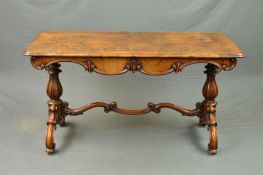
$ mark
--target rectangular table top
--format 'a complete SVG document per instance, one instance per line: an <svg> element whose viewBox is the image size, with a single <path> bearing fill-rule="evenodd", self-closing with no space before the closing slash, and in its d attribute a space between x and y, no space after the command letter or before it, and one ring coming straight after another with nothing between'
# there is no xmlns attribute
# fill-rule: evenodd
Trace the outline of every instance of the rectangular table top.
<svg viewBox="0 0 263 175"><path fill-rule="evenodd" d="M25 55L30 56L41 56L78 57L153 57L165 57L188 58L240 58L246 55L223 33L212 33L190 32L42 32L30 45L25 51Z"/></svg>

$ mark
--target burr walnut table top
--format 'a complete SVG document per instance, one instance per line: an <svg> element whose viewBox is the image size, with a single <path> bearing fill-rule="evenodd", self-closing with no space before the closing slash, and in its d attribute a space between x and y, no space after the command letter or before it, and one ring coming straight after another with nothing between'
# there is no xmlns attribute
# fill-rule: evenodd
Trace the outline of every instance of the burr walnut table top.
<svg viewBox="0 0 263 175"><path fill-rule="evenodd" d="M238 58L246 56L224 33L176 32L42 32L32 43L25 52L25 55L32 56L40 56L47 57L51 56L70 57L147 57L155 57L198 58L208 58L212 59L225 58Z"/></svg>

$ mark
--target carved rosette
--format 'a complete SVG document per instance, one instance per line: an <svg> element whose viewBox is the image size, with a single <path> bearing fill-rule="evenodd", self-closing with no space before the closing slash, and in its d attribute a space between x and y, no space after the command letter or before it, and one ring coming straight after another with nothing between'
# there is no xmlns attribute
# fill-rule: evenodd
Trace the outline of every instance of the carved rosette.
<svg viewBox="0 0 263 175"><path fill-rule="evenodd" d="M139 62L135 59L131 59L125 66L124 70L131 71L133 73L135 73L137 71L141 71L143 67L142 65L143 64Z"/></svg>
<svg viewBox="0 0 263 175"><path fill-rule="evenodd" d="M233 59L230 59L229 64L223 64L222 66L222 70L227 71L229 71L235 68L237 64L237 60L235 58L231 58Z"/></svg>

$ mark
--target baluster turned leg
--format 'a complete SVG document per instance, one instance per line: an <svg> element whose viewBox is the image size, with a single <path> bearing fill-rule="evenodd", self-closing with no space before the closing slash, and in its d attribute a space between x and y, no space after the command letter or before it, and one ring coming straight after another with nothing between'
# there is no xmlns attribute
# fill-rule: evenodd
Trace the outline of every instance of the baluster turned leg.
<svg viewBox="0 0 263 175"><path fill-rule="evenodd" d="M49 80L47 86L47 95L51 98L48 102L49 117L48 118L47 125L48 125L46 133L46 149L47 153L52 153L55 151L54 132L57 123L62 124L64 123L64 118L62 114L62 107L63 103L61 99L60 98L63 92L62 86L59 80L58 74L62 71L59 69L60 65L61 64L55 63L48 66L47 71L49 74Z"/></svg>
<svg viewBox="0 0 263 175"><path fill-rule="evenodd" d="M208 145L208 149L211 154L216 154L217 152L218 139L217 132L216 112L216 106L217 102L215 100L218 94L218 89L215 77L217 72L216 66L211 64L209 64L206 66L206 70L207 71L203 72L207 74L207 78L202 90L205 100L202 102L203 106L203 113L205 117L204 121L205 120L208 126L208 129L210 133L210 142Z"/></svg>

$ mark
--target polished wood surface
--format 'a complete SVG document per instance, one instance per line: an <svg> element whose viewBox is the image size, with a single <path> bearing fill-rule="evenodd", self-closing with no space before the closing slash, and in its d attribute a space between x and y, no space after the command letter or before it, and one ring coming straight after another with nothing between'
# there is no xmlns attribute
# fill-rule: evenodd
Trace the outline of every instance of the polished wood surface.
<svg viewBox="0 0 263 175"><path fill-rule="evenodd" d="M192 64L205 63L212 64L216 66L218 71L224 70L227 71L231 70L235 67L237 62L236 58L222 58L220 59L198 58L141 58L143 57L137 58L125 58L121 57L117 58L95 58L67 57L69 58L61 57L31 57L31 63L35 68L39 70L44 69L48 69L49 66L55 63L62 62L71 62L79 64L85 68L85 70L91 73L94 72L104 75L118 75L126 73L130 71L134 73L139 72L148 75L155 76L159 76L168 74L173 72L178 73L182 71L186 67Z"/></svg>
<svg viewBox="0 0 263 175"><path fill-rule="evenodd" d="M48 118L47 125L48 125L46 133L46 149L47 153L52 153L55 151L54 132L54 131L56 127L56 123L59 123L62 119L63 121L62 106L63 102L60 98L63 92L62 86L59 80L58 74L62 71L59 69L60 65L56 63L49 66L47 70L50 76L49 75L49 80L47 86L47 95L48 95L50 99L48 102L49 117Z"/></svg>
<svg viewBox="0 0 263 175"><path fill-rule="evenodd" d="M177 32L42 32L25 51L25 55L30 56L52 56L75 57L169 57L192 58L237 58L244 57L244 53L223 33L211 33Z"/></svg>
<svg viewBox="0 0 263 175"><path fill-rule="evenodd" d="M204 118L208 126L208 129L210 133L210 142L208 145L208 149L211 154L216 154L217 152L217 146L218 142L217 131L216 112L216 107L217 103L215 100L218 94L218 87L216 81L216 74L218 73L215 65L208 64L206 67L206 71L205 72L203 72L207 74L207 78L202 90L203 95L205 99L202 103L203 105L203 114L200 116ZM205 123L201 123L202 125Z"/></svg>
<svg viewBox="0 0 263 175"><path fill-rule="evenodd" d="M97 102L89 104L77 109L71 109L67 106L70 105L66 102L64 102L63 114L64 113L68 115L78 115L82 114L86 111L96 107L103 107L105 112L107 113L112 111L120 114L131 115L137 115L146 114L151 112L160 113L162 108L168 108L176 111L182 113L182 115L189 116L195 116L199 114L200 113L200 109L201 103L197 103L195 109L186 109L177 105L176 105L169 103L162 103L156 104L152 103L148 103L147 107L145 109L135 110L126 109L120 108L118 107L116 102L108 103L101 102Z"/></svg>
<svg viewBox="0 0 263 175"><path fill-rule="evenodd" d="M218 143L216 112L217 103L215 99L218 94L218 87L216 81L216 74L222 71L229 71L235 68L237 63L237 59L245 56L243 52L223 33L200 33L152 32L139 32L135 33L121 32L43 32L37 38L26 50L25 55L31 56L30 60L33 67L39 70L45 69L49 75L49 79L47 87L47 94L50 99L48 102L48 109L49 113L48 118L46 136L46 150L49 154L55 152L54 132L55 132L56 125L65 126L65 116L74 116L82 114L90 109L99 107L104 108L104 112L114 112L131 116L145 114L151 112L160 113L162 108L167 108L179 112L185 116L198 116L200 126L207 126L209 131L210 140L209 138L208 150L210 154L216 154ZM197 103L193 109L187 109L171 103L148 103L147 108L137 109L126 109L118 107L117 103L94 102L75 109L69 107L69 103L59 98L62 96L63 90L59 78L59 72L61 74L60 63L69 62L80 64L89 73L95 72L104 75L118 75L130 72L134 73L139 72L147 75L156 76L166 75L173 72L177 73L181 72L184 68L190 65L202 63L206 64L205 70L206 78L202 91L204 99Z"/></svg>

